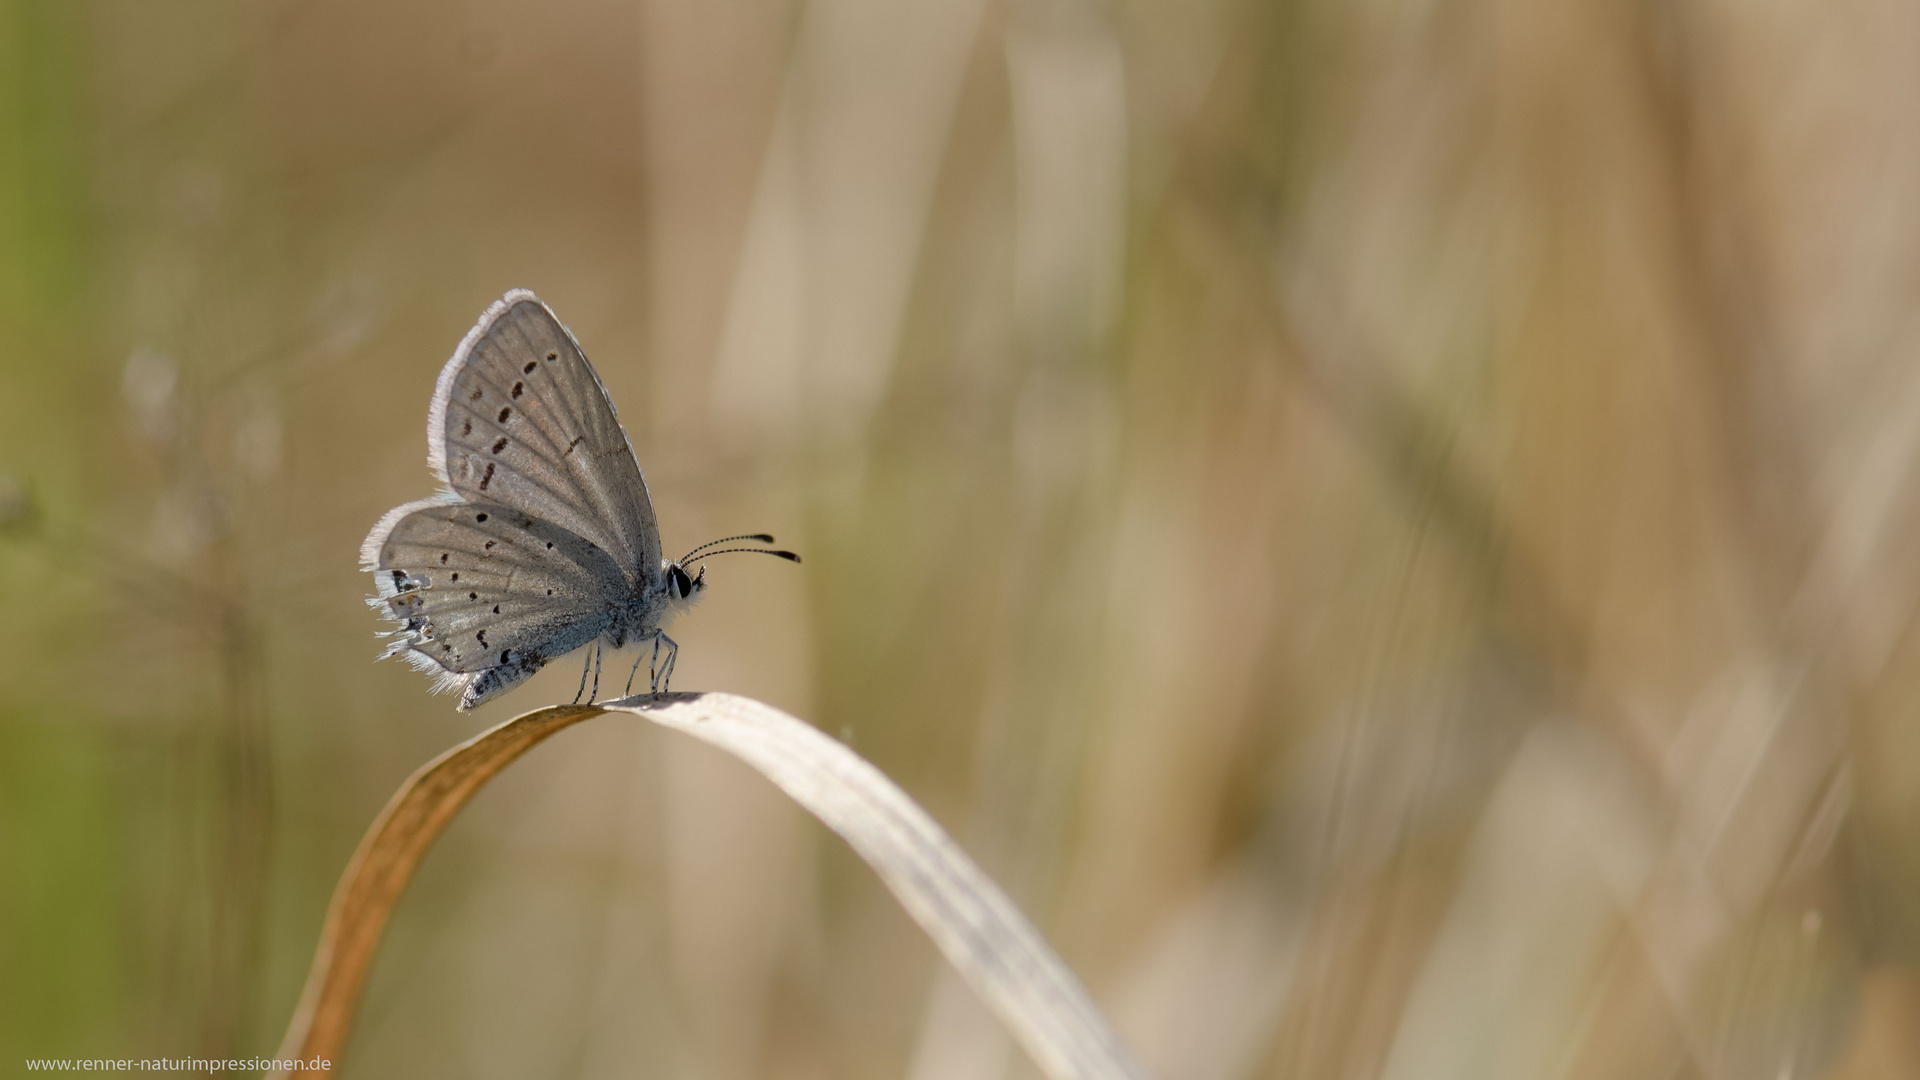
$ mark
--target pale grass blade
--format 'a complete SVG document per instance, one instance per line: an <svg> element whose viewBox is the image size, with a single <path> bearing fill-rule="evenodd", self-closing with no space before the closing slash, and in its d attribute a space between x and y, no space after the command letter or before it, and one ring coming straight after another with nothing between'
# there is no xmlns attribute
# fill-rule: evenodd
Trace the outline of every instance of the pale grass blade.
<svg viewBox="0 0 1920 1080"><path fill-rule="evenodd" d="M305 990L277 1057L339 1059L373 955L391 910L431 842L485 782L538 743L572 724L605 713L628 713L702 739L754 767L841 836L872 866L954 966L1048 1075L1056 1080L1145 1078L1084 989L1016 907L939 826L895 784L849 748L797 718L752 699L724 694L677 694L583 707L559 706L523 714L448 752L410 776L373 824L337 886Z"/></svg>

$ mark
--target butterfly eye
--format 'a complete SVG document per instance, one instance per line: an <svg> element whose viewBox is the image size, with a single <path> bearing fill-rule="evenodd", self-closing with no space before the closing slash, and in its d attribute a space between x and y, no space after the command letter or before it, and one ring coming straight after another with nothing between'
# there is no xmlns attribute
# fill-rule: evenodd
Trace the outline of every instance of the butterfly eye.
<svg viewBox="0 0 1920 1080"><path fill-rule="evenodd" d="M671 587L681 599L687 598L693 590L693 583L681 567L677 565L671 567L670 572Z"/></svg>

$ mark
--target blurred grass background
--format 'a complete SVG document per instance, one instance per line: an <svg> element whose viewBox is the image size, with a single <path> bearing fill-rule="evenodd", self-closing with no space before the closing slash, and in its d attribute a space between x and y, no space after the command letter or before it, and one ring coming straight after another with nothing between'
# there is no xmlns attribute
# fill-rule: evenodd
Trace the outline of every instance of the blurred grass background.
<svg viewBox="0 0 1920 1080"><path fill-rule="evenodd" d="M1034 915L1163 1078L1920 1077L1920 636L1920 7L1891 0L1671 5L1164 0L267 3L0 0L0 1071L28 1057L264 1054L291 1010L335 876L380 804L411 769L487 724L573 694L571 662L470 718L377 652L355 547L384 509L431 490L421 431L436 371L489 300L529 286L571 324L623 410L674 552L723 534L768 528L808 559L718 562L707 602L680 626L677 686L755 694L846 738L931 808ZM394 921L345 1068L363 1077L1002 1078L1032 1073L864 867L757 778L712 751L608 717L543 748L485 793L432 854Z"/></svg>

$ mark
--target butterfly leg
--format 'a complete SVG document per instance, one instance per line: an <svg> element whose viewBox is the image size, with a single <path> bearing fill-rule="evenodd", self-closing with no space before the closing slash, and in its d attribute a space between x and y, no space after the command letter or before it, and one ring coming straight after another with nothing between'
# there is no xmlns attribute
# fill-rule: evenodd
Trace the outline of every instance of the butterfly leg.
<svg viewBox="0 0 1920 1080"><path fill-rule="evenodd" d="M664 662L654 665L651 670L653 683L651 692L658 694L666 691L677 659L678 645L662 632L656 631L655 640L655 652L657 657L660 645L663 641L667 650Z"/></svg>
<svg viewBox="0 0 1920 1080"><path fill-rule="evenodd" d="M594 643L593 664L593 687L587 703L591 705L597 700L598 686L600 678L603 647L601 640L597 638Z"/></svg>
<svg viewBox="0 0 1920 1080"><path fill-rule="evenodd" d="M631 689L632 683L637 674L637 669L646 657L646 653L640 653L636 658L623 692L624 695L631 695ZM656 643L656 653L657 651L657 641Z"/></svg>
<svg viewBox="0 0 1920 1080"><path fill-rule="evenodd" d="M664 635L657 629L651 636L652 643L651 658L649 662L650 678L650 693L658 693L658 663L660 648L660 640ZM639 662L637 658L635 668L636 674Z"/></svg>
<svg viewBox="0 0 1920 1080"><path fill-rule="evenodd" d="M590 653L585 659L580 685L572 704L579 704L586 691L588 670L592 663L592 657Z"/></svg>

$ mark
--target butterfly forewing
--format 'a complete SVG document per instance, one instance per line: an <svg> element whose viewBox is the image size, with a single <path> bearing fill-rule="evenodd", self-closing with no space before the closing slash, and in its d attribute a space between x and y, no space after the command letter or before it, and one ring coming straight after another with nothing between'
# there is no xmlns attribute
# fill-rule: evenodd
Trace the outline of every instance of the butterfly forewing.
<svg viewBox="0 0 1920 1080"><path fill-rule="evenodd" d="M372 602L398 625L390 652L444 672L443 687L464 689L462 708L469 708L520 682L550 660L590 642L609 625L607 599L626 587L623 573L606 552L563 528L492 502L455 502L442 499L409 504L393 511L376 527L363 548L363 561L375 573L380 595Z"/></svg>
<svg viewBox="0 0 1920 1080"><path fill-rule="evenodd" d="M604 387L569 332L540 300L518 289L490 307L442 372L429 420L430 458L454 491L471 502L489 502L536 515L601 548L619 566L631 589L660 573L660 548L656 523L642 473Z"/></svg>

